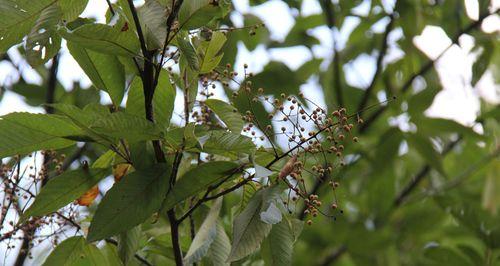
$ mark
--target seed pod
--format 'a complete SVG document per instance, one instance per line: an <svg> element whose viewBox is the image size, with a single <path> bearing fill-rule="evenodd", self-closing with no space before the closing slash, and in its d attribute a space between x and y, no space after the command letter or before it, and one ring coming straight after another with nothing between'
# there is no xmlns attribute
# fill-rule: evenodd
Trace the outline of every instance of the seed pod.
<svg viewBox="0 0 500 266"><path fill-rule="evenodd" d="M287 176L291 173L292 173L294 169L294 165L297 160L297 155L293 155L283 167L280 172L278 178L281 179L285 178Z"/></svg>

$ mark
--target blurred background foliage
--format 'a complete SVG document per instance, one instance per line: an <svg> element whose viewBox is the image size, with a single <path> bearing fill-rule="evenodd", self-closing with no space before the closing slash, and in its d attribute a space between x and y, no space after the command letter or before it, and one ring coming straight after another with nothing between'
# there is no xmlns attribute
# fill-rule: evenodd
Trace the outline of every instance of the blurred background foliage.
<svg viewBox="0 0 500 266"><path fill-rule="evenodd" d="M280 60L271 60L251 79L255 86L265 88L267 93L277 97L282 93L298 95L302 86L309 80L317 81L320 95L329 111L345 106L350 114L361 110L364 124L356 128L355 135L360 137L360 145L350 145L345 153L349 154L346 166L334 174L341 182L337 195L345 213L334 221L326 217L317 218L313 225L305 227L294 249L294 265L500 265L500 163L499 159L500 109L497 105L500 57L499 31L486 32L480 28L488 14L498 14L486 0L479 1L479 15L475 20L467 16L464 0L406 0L388 4L387 1L339 1L319 0L321 14L302 15L303 5L314 1L284 1L296 21L283 40L273 39L269 30L261 27L251 34L245 30L230 32L224 51L223 63L235 64L239 49L251 50L262 49L268 51L300 46L311 51L325 39L332 38L333 48L327 57L313 57L295 70ZM414 40L429 25L440 26L452 42L450 46L460 45L460 37L466 35L473 38L476 59L471 70L470 86L474 86L487 70L493 74L497 96L496 102L488 102L480 97L480 108L476 121L465 125L453 120L428 117L425 112L443 87L442 80L436 70L436 63L441 56L428 56L416 47ZM21 76L8 86L2 87L2 92L9 91L20 95L28 105L38 106L46 101L46 89L51 69L42 65L34 69L43 80L42 84L32 84ZM86 105L101 100L100 94L94 88L82 88L77 81L70 89L57 84L55 96L57 102L74 104L82 108ZM347 64L362 56L368 56L376 60L375 69L366 86L355 86L346 81ZM348 36L344 43L340 44L339 31L348 18L359 18L359 23ZM312 179L307 186L327 203L333 195ZM244 27L262 23L257 11L241 15ZM104 152L93 146L80 152L92 161ZM266 125L267 115L265 107L256 102L255 115ZM155 243L143 243L149 250L169 244L169 240L158 238ZM320 37L310 33L313 29L325 26L330 30ZM396 49L403 54L395 59L386 59L390 49ZM245 265L259 265L262 261L259 255L254 255ZM247 110L246 101L235 99L234 104L241 110ZM228 206L236 205L241 198L234 196L229 198ZM250 6L265 5L267 1L250 1ZM382 104L376 104L394 96L398 99ZM234 26L230 16L222 24ZM3 55L3 63L12 62L8 55ZM70 154L79 147L72 147L62 153ZM392 122L398 117L405 117L405 121L397 123ZM389 38L395 32L400 32L401 38ZM361 14L357 11L362 4L367 11ZM21 56L26 53L19 46ZM154 231L153 227L142 231Z"/></svg>

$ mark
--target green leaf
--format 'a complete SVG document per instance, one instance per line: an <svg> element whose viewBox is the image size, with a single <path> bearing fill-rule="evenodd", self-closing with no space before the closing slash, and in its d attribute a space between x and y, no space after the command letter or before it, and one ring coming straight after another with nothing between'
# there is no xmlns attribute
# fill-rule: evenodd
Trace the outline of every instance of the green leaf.
<svg viewBox="0 0 500 266"><path fill-rule="evenodd" d="M169 127L174 108L174 103L176 95L176 89L171 83L167 72L162 69L153 98L153 103L155 122L160 128L165 129ZM126 112L137 115L141 117L145 117L144 98L143 86L141 81L139 78L135 78L132 83L129 90L126 108Z"/></svg>
<svg viewBox="0 0 500 266"><path fill-rule="evenodd" d="M249 182L243 186L243 192L241 198L240 205L238 209L239 212L242 212L246 207L254 195L258 190L257 186L252 182Z"/></svg>
<svg viewBox="0 0 500 266"><path fill-rule="evenodd" d="M266 265L276 266L281 265L285 266L288 265L292 265L293 246L294 240L294 236L292 232L292 229L287 219L283 219L282 221L274 225L267 238L263 243L262 248L263 257Z"/></svg>
<svg viewBox="0 0 500 266"><path fill-rule="evenodd" d="M119 234L118 247L118 254L120 258L124 265L128 265L133 259L136 252L139 248L141 236L141 229L139 225L135 227Z"/></svg>
<svg viewBox="0 0 500 266"><path fill-rule="evenodd" d="M418 117L420 118L413 120L417 126L417 132L424 135L433 137L434 136L441 136L446 134L455 133L462 134L462 135L481 140L486 138L485 137L477 133L469 127L460 124L452 120L437 118L432 118Z"/></svg>
<svg viewBox="0 0 500 266"><path fill-rule="evenodd" d="M167 10L159 4L156 0L149 0L145 1L144 5L138 8L137 11L142 30L146 40L147 46L149 50L162 49L165 41L166 35L167 29L166 31L167 16L165 16Z"/></svg>
<svg viewBox="0 0 500 266"><path fill-rule="evenodd" d="M255 35L251 35L248 30L237 31L229 33L230 39L233 35L237 41L242 41L249 51L252 51L256 49L258 45L263 44L268 44L270 40L270 34L269 30L265 27L260 27L254 30ZM250 28L254 26L259 26L263 24L263 22L258 16L251 14L244 14L244 27ZM231 53L229 51L225 53Z"/></svg>
<svg viewBox="0 0 500 266"><path fill-rule="evenodd" d="M183 3L180 9L179 14L179 23L182 29L186 29L186 30L198 28L204 26L208 23L215 18L220 17L221 11L217 4L209 0L191 0Z"/></svg>
<svg viewBox="0 0 500 266"><path fill-rule="evenodd" d="M107 260L101 252L97 247L91 244L87 244L84 238L80 236L74 236L76 237L71 237L60 243L52 252L46 260L43 265L46 266L55 266L92 265L96 266L100 265L105 266Z"/></svg>
<svg viewBox="0 0 500 266"><path fill-rule="evenodd" d="M67 46L71 54L92 82L96 88L106 91L110 96L115 106L119 107L121 103L125 89L125 69L116 56L107 54L99 53L81 47L77 44L73 42L68 42Z"/></svg>
<svg viewBox="0 0 500 266"><path fill-rule="evenodd" d="M487 174L482 195L482 207L487 210L493 215L497 214L500 208L500 193L498 193L500 186L500 179L498 175L500 172L500 163L495 163L497 164L492 165L488 171Z"/></svg>
<svg viewBox="0 0 500 266"><path fill-rule="evenodd" d="M400 128L390 128L380 136L378 145L375 150L374 159L372 165L375 171L381 172L391 167L392 162L394 161L397 156L400 145L403 139L403 135L399 129Z"/></svg>
<svg viewBox="0 0 500 266"><path fill-rule="evenodd" d="M135 34L131 30L121 31L121 29L116 28L103 24L87 24L72 30L62 27L57 32L65 39L76 43L82 47L95 51L111 55L132 56L137 56L140 49L140 44Z"/></svg>
<svg viewBox="0 0 500 266"><path fill-rule="evenodd" d="M207 136L208 138L203 145L203 151L208 153L220 155L230 157L237 157L242 154L250 154L256 149L255 145L250 138L242 135L224 131L216 130L210 131Z"/></svg>
<svg viewBox="0 0 500 266"><path fill-rule="evenodd" d="M0 21L0 54L4 53L12 46L20 42L24 36L30 32L39 15L44 9L53 4L53 1L49 0L32 1L28 0L4 0L0 2L0 17L3 17Z"/></svg>
<svg viewBox="0 0 500 266"><path fill-rule="evenodd" d="M152 168L138 170L126 176L109 190L99 205L94 216L89 229L88 241L94 241L103 239L112 236L130 229L148 219L154 212L158 211L168 188L168 177L170 174L170 169L163 165L158 165Z"/></svg>
<svg viewBox="0 0 500 266"><path fill-rule="evenodd" d="M187 61L188 65L192 70L197 71L200 69L200 65L197 53L196 52L190 41L189 37L186 32L181 32L177 37L177 42L179 47L178 47L181 53L181 59L183 58Z"/></svg>
<svg viewBox="0 0 500 266"><path fill-rule="evenodd" d="M435 150L432 144L429 139L425 137L418 134L406 134L406 138L411 146L415 148L420 155L422 156L425 161L440 173L444 176L446 176L442 163L442 158L440 154Z"/></svg>
<svg viewBox="0 0 500 266"><path fill-rule="evenodd" d="M223 56L223 52L221 55L220 51L224 45L226 38L224 34L219 31L217 31L212 34L211 40L204 51L203 59L201 60L200 69L200 73L207 73L211 72L214 68L218 66Z"/></svg>
<svg viewBox="0 0 500 266"><path fill-rule="evenodd" d="M46 149L60 149L74 144L76 142L66 139L62 137L76 136L81 135L82 131L78 129L75 125L68 121L63 117L54 115L19 113L12 113L7 115L0 117L0 157L5 157L20 154L28 153L34 151Z"/></svg>
<svg viewBox="0 0 500 266"><path fill-rule="evenodd" d="M65 104L52 104L53 107L67 116L86 133L89 137L104 143L114 143L119 139L125 139L132 143L145 140L153 140L161 138L161 130L158 126L142 117L124 112L120 112L110 113L108 107L97 104L87 105L83 110L74 106Z"/></svg>
<svg viewBox="0 0 500 266"><path fill-rule="evenodd" d="M222 204L222 197L216 200L210 210L210 211L200 227L187 252L184 258L184 263L188 265L192 264L201 260L207 253L212 243L215 239L217 234L217 222L219 214Z"/></svg>
<svg viewBox="0 0 500 266"><path fill-rule="evenodd" d="M269 233L273 225L262 222L260 218L260 213L269 206L270 200L275 197L276 197L279 191L279 187L273 187L258 191L250 201L246 207L239 215L235 217L233 225L233 242L231 252L228 259L228 262L236 261L243 258L257 250L264 239Z"/></svg>
<svg viewBox="0 0 500 266"><path fill-rule="evenodd" d="M186 199L206 189L211 185L226 178L234 173L234 171L240 166L236 163L227 161L216 161L214 162L208 162L200 165L186 172L177 182L175 186L168 194L163 204L163 209L166 210L172 209L176 205Z"/></svg>
<svg viewBox="0 0 500 266"><path fill-rule="evenodd" d="M40 14L26 39L26 54L27 60L31 66L38 66L43 64L53 57L60 49L61 39L55 32L55 27L61 18L62 16L62 12L59 6L53 4L43 10Z"/></svg>
<svg viewBox="0 0 500 266"><path fill-rule="evenodd" d="M106 168L111 167L114 161L116 153L113 150L109 150L97 158L92 165L92 168Z"/></svg>
<svg viewBox="0 0 500 266"><path fill-rule="evenodd" d="M434 99L434 98L440 90L440 88L430 87L429 87L425 89L412 96L411 97L408 101L408 113L413 117L418 116L422 116L424 115L424 111L431 105Z"/></svg>
<svg viewBox="0 0 500 266"><path fill-rule="evenodd" d="M271 94L276 97L280 97L281 93L297 95L299 94L299 87L301 84L306 82L306 80L300 80L298 76L289 68L285 64L280 62L272 61L265 66L263 71L257 74L251 79L253 83L256 87L263 87L266 94Z"/></svg>
<svg viewBox="0 0 500 266"><path fill-rule="evenodd" d="M23 222L30 217L41 216L47 215L56 211L70 203L92 188L109 173L109 169L95 169L91 168L86 170L82 169L67 171L55 177L50 179L37 196L34 202L25 212L22 217Z"/></svg>
<svg viewBox="0 0 500 266"><path fill-rule="evenodd" d="M469 260L464 257L460 254L449 248L443 247L433 247L425 250L425 257L433 263L430 265L452 265L461 266L472 265Z"/></svg>
<svg viewBox="0 0 500 266"><path fill-rule="evenodd" d="M231 249L231 245L230 240L226 233L222 224L223 223L217 220L216 231L217 229L215 238L208 251L208 255L213 265L228 266L231 264L227 262Z"/></svg>
<svg viewBox="0 0 500 266"><path fill-rule="evenodd" d="M122 112L116 112L107 115L96 121L90 125L90 129L101 135L118 139L126 139L130 142L137 142L147 140L156 140L161 138L161 129L153 123L141 117Z"/></svg>
<svg viewBox="0 0 500 266"><path fill-rule="evenodd" d="M229 104L223 101L215 99L209 99L204 102L224 123L227 127L230 130L234 133L239 134L243 128L244 122L242 118L241 114L239 114L237 109Z"/></svg>
<svg viewBox="0 0 500 266"><path fill-rule="evenodd" d="M91 125L97 121L110 114L109 109L106 107L99 104L90 104L81 109L73 105L69 104L58 103L56 104L50 104L54 109L64 115L68 118L84 132L86 136L90 137L92 140L97 141L103 144L114 144L114 140L100 134L91 128Z"/></svg>
<svg viewBox="0 0 500 266"><path fill-rule="evenodd" d="M85 9L88 3L88 0L58 0L58 4L61 8L63 15L62 19L66 22L70 22L78 18L78 17Z"/></svg>
<svg viewBox="0 0 500 266"><path fill-rule="evenodd" d="M106 264L109 266L123 266L123 264L120 259L118 255L117 248L116 246L108 243L106 243L101 249L101 251L106 259Z"/></svg>
<svg viewBox="0 0 500 266"><path fill-rule="evenodd" d="M482 52L473 65L472 70L472 86L475 86L476 84L481 78L486 70L487 70L494 52L495 50L495 45L493 41L487 40L488 41L483 41L481 42L483 51Z"/></svg>

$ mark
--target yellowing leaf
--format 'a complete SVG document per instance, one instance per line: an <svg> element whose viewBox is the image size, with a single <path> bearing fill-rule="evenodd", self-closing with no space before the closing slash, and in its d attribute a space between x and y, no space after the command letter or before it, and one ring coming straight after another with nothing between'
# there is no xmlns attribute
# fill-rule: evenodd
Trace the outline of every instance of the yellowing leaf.
<svg viewBox="0 0 500 266"><path fill-rule="evenodd" d="M99 193L99 189L97 185L95 186L86 192L76 200L76 203L81 206L87 206L91 205Z"/></svg>
<svg viewBox="0 0 500 266"><path fill-rule="evenodd" d="M123 164L118 164L113 167L113 174L115 181L116 182L120 181L122 177L126 175L129 170L131 166L130 164L126 163L121 163Z"/></svg>

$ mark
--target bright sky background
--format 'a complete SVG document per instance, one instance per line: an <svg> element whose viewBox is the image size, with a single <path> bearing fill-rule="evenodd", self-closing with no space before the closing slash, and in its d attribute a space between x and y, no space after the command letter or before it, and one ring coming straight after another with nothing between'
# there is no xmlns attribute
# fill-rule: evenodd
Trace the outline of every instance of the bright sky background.
<svg viewBox="0 0 500 266"><path fill-rule="evenodd" d="M494 83L491 71L485 74L475 87L471 87L472 65L476 57L471 51L474 45L474 39L466 35L460 38L459 45L452 46L437 62L437 71L443 87L441 91L436 97L431 107L426 111L429 116L448 118L472 126L480 107L478 99L482 98L492 103L500 104L500 85ZM246 62L249 66L251 72L259 73L270 60L282 61L292 69L296 69L313 57L326 59L324 66L328 65L332 55L331 31L325 25L314 29L311 33L320 40L321 44L314 47L312 53L304 46L271 49L267 51L262 44L251 52L240 43L236 65L241 67ZM271 32L271 38L278 40L284 39L294 23L296 14L290 11L287 5L277 0L270 1L257 7L250 7L247 0L238 0L235 6L237 11L230 17L236 25L242 25L242 13L252 13L262 18ZM450 45L451 40L439 26L427 26L421 34L413 40L414 44L430 58L435 58ZM375 55L363 55L344 66L348 83L353 86L363 88L367 87L374 73L375 67ZM76 62L71 57L64 46L59 69L58 78L66 88L70 88L73 82L79 82L84 87L89 86L90 82ZM0 115L18 111L43 112L43 108L26 106L21 97L7 90L0 102ZM321 105L325 106L324 100L317 78L312 77L300 88L306 95ZM8 53L21 70L23 77L30 82L40 83L41 79L12 48ZM339 31L335 32L339 49L343 48L350 33L361 21L352 17L346 19ZM83 15L97 18L98 22L104 23L104 16L107 6L105 0L91 0ZM402 37L402 30L395 30L390 36L390 47L385 63L392 61L405 55L394 42ZM9 85L18 78L15 69L6 61L0 64L0 85ZM321 8L317 0L305 0L300 12L304 16L321 13ZM487 32L500 32L500 17L497 15L487 18L481 29ZM465 0L468 16L472 19L477 19L479 10L477 0ZM409 130L408 117L403 114L388 122L399 126L403 130ZM389 20L385 19L378 22L373 26L373 31L382 31ZM355 9L360 15L368 12L369 0ZM390 12L394 5L394 0L383 1L385 12ZM500 8L500 0L492 0L495 9ZM0 254L4 253L5 247L2 243L0 247ZM383 101L385 96L380 92L379 97ZM182 96L178 92L178 99L181 103ZM10 257L6 264L12 263ZM416 87L421 80L416 80ZM142 1L136 1L138 5Z"/></svg>

